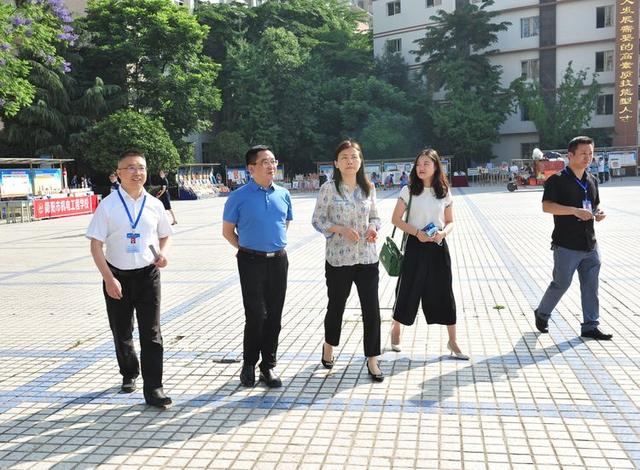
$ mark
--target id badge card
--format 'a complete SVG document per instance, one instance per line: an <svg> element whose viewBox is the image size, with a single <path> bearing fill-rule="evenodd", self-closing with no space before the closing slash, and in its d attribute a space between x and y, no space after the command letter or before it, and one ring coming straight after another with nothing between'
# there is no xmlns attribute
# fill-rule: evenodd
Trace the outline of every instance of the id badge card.
<svg viewBox="0 0 640 470"><path fill-rule="evenodd" d="M126 234L126 253L140 253L142 244L141 245L140 233L130 232Z"/></svg>
<svg viewBox="0 0 640 470"><path fill-rule="evenodd" d="M584 199L582 202L582 207L590 212L592 212L592 205L590 200L588 199Z"/></svg>

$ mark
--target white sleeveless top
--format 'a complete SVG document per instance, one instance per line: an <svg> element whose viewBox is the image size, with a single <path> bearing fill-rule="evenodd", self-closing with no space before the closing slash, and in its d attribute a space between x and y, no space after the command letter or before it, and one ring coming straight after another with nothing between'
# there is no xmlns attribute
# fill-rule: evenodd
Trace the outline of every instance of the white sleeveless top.
<svg viewBox="0 0 640 470"><path fill-rule="evenodd" d="M450 206L453 201L450 190L448 190L446 196L441 199L437 199L432 188L425 188L419 196L413 195L411 199L411 205L408 223L417 228L422 229L430 223L434 223L440 230L444 227L445 222L444 215L445 208ZM408 205L410 196L409 190L409 186L405 186L401 189L399 197Z"/></svg>

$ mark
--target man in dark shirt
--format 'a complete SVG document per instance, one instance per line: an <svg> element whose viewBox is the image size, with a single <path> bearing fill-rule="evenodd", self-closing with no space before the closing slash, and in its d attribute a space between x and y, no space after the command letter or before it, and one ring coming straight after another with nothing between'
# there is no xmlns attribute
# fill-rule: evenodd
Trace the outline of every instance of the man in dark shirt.
<svg viewBox="0 0 640 470"><path fill-rule="evenodd" d="M580 136L571 140L568 147L569 164L563 171L552 176L545 183L543 198L543 211L554 215L554 230L552 236L552 249L554 253L553 279L535 311L536 328L543 333L548 333L548 321L553 310L570 285L575 271L579 274L583 315L583 322L581 326L581 336L602 340L610 340L613 335L604 333L598 328L599 322L598 277L601 264L594 231L594 220L599 222L605 218L604 212L598 208L600 203L597 179L586 171L593 157L594 146L592 138Z"/></svg>

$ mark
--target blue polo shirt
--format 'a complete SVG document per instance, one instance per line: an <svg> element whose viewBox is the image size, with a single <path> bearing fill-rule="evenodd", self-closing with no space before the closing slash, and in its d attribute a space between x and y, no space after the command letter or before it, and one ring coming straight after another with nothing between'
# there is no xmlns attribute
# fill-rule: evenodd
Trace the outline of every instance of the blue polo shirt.
<svg viewBox="0 0 640 470"><path fill-rule="evenodd" d="M266 252L280 251L287 245L286 228L286 222L292 219L292 205L289 191L283 187L273 184L266 190L261 187L252 180L240 188L230 193L224 207L223 220L236 225L240 246L249 249Z"/></svg>

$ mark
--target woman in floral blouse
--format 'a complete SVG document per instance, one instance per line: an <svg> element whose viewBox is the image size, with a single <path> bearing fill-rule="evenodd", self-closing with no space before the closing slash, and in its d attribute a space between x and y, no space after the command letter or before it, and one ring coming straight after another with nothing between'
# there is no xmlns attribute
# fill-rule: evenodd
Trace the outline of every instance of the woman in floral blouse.
<svg viewBox="0 0 640 470"><path fill-rule="evenodd" d="M367 370L373 381L381 382L385 379L377 360L380 353L380 318L378 294L379 271L376 241L380 223L376 207L375 189L365 176L363 155L359 144L352 140L345 140L339 144L335 152L335 168L333 181L326 182L320 189L312 220L313 226L326 237L326 254L325 273L328 295L328 305L324 323L325 335L321 361L324 367L331 369L334 364L333 348L339 345L343 313L353 282L357 288L363 316L364 334L364 352L367 359Z"/></svg>

